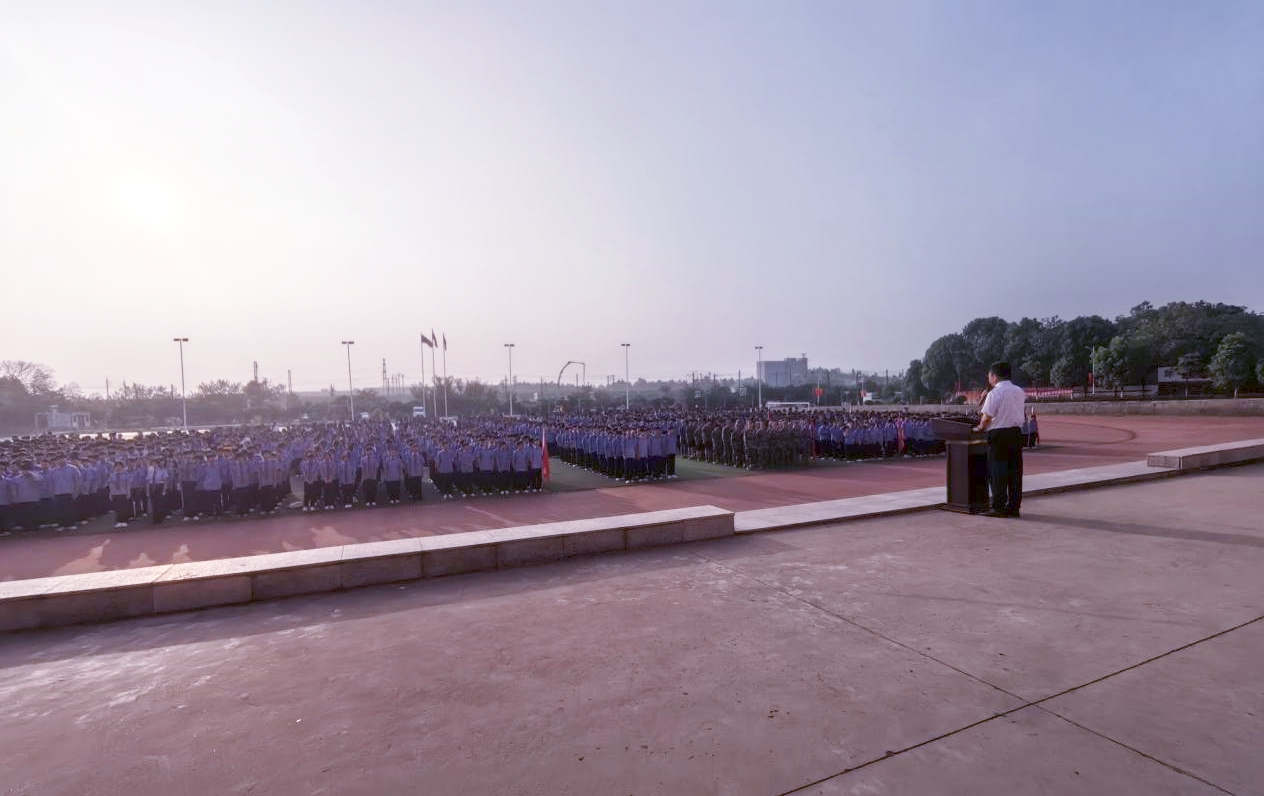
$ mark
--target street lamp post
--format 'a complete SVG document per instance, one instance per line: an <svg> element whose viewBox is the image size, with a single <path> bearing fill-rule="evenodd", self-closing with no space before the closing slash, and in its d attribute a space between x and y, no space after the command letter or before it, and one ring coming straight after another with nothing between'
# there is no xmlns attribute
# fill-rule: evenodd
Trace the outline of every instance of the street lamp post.
<svg viewBox="0 0 1264 796"><path fill-rule="evenodd" d="M763 345L756 345L755 349L757 352L757 368L756 372L757 386L757 407L762 408L762 353Z"/></svg>
<svg viewBox="0 0 1264 796"><path fill-rule="evenodd" d="M190 340L186 337L178 337L172 339L179 344L181 374L183 427L186 432L188 428L187 415L187 402L185 382L185 375L183 355L183 343Z"/></svg>
<svg viewBox="0 0 1264 796"><path fill-rule="evenodd" d="M1098 377L1096 362L1096 348L1093 346L1089 346L1090 362L1090 394L1095 396L1096 388Z"/></svg>
<svg viewBox="0 0 1264 796"><path fill-rule="evenodd" d="M629 364L629 355L630 343L620 343L625 352L625 411L630 411L630 387Z"/></svg>
<svg viewBox="0 0 1264 796"><path fill-rule="evenodd" d="M509 375L508 379L509 403L509 416L513 417L513 391L514 385L513 381L512 358L514 343L507 343L503 345L508 349L508 355Z"/></svg>
<svg viewBox="0 0 1264 796"><path fill-rule="evenodd" d="M348 378L349 388L349 398L351 417L353 423L356 418L354 403L354 390L352 380L350 353L350 346L354 344L354 340L344 340L340 342L346 347L347 357Z"/></svg>

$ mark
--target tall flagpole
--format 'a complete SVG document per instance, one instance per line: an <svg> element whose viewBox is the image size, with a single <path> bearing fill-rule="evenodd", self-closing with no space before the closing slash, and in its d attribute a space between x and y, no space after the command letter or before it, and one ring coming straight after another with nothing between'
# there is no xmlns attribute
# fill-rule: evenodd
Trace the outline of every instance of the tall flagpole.
<svg viewBox="0 0 1264 796"><path fill-rule="evenodd" d="M424 353L425 346L423 341L424 339L424 333L419 333L419 344L421 360L421 370L422 374L421 379L421 386L423 391L422 400L423 411L426 411L426 391Z"/></svg>
<svg viewBox="0 0 1264 796"><path fill-rule="evenodd" d="M446 341L446 332L443 337L443 379L444 389L445 409L444 416L448 416L448 380L446 368L446 352L447 348Z"/></svg>
<svg viewBox="0 0 1264 796"><path fill-rule="evenodd" d="M435 412L435 416L438 417L437 406L437 401L438 395L436 390L433 394L433 401ZM437 373L437 372L434 366L434 347L432 344L431 348L432 366L432 373Z"/></svg>

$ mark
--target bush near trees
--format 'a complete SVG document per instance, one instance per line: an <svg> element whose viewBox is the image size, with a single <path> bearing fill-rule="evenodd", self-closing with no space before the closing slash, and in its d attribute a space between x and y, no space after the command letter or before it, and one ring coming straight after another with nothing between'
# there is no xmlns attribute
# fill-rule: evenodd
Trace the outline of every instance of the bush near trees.
<svg viewBox="0 0 1264 796"><path fill-rule="evenodd" d="M947 334L932 342L921 359L912 361L906 371L929 396L945 397L957 389L978 389L986 385L986 371L991 362L1003 359L1014 365L1016 381L1029 385L1061 387L1086 386L1091 370L1098 387L1121 388L1127 385L1146 385L1158 367L1172 366L1187 377L1209 375L1218 389L1231 393L1264 385L1264 317L1241 306L1203 302L1174 302L1158 308L1145 301L1112 321L1098 316L1082 316L1067 321L1060 318L1006 320L995 316L973 319L960 332Z"/></svg>

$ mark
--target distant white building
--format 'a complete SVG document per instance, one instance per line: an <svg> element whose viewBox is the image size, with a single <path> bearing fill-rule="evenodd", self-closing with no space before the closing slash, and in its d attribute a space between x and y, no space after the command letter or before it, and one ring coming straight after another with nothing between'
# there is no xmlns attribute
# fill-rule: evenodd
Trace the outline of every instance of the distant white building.
<svg viewBox="0 0 1264 796"><path fill-rule="evenodd" d="M91 415L87 412L60 412L58 406L50 406L49 411L44 413L37 413L35 417L35 423L37 431L75 431L88 430L91 426Z"/></svg>

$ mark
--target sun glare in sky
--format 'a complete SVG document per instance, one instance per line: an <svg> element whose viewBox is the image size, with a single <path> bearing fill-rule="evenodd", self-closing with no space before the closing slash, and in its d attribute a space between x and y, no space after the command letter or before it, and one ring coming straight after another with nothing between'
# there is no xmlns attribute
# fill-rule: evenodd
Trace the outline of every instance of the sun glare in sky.
<svg viewBox="0 0 1264 796"><path fill-rule="evenodd" d="M185 220L185 213L182 203L174 190L162 180L151 175L139 173L130 173L116 179L109 196L110 207L117 219L137 231L151 235L170 235L179 233Z"/></svg>

